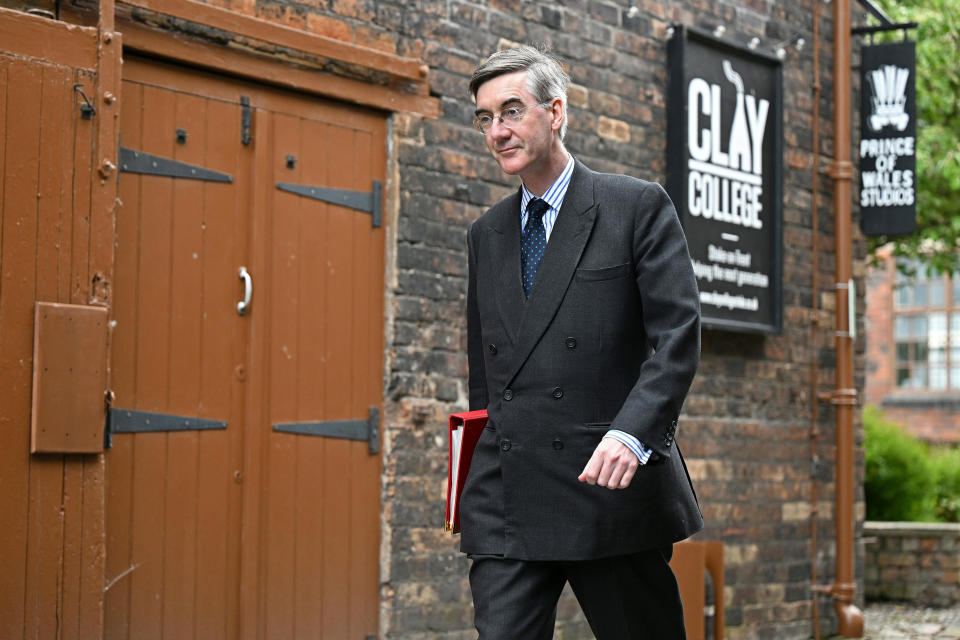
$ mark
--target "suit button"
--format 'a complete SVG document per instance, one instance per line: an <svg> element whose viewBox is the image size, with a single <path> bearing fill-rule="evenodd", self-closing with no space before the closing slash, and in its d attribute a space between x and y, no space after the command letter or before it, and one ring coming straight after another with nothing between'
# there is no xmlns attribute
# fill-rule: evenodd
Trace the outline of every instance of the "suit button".
<svg viewBox="0 0 960 640"><path fill-rule="evenodd" d="M497 346L491 343L488 346L489 353L492 355L496 355L497 351Z"/></svg>
<svg viewBox="0 0 960 640"><path fill-rule="evenodd" d="M577 345L577 340L573 337L567 337L565 341L565 343L568 349L575 349Z"/></svg>
<svg viewBox="0 0 960 640"><path fill-rule="evenodd" d="M560 450L564 448L564 446L563 442L559 439L555 439L552 444L554 450Z"/></svg>
<svg viewBox="0 0 960 640"><path fill-rule="evenodd" d="M500 442L500 446L501 450L505 452L510 450L512 445L512 443L508 440L505 439Z"/></svg>
<svg viewBox="0 0 960 640"><path fill-rule="evenodd" d="M503 393L503 398L505 401L509 401L513 399L514 395L511 389L506 389Z"/></svg>
<svg viewBox="0 0 960 640"><path fill-rule="evenodd" d="M557 387L553 390L553 394L552 394L555 399L560 399L563 397L564 393L562 389L563 388Z"/></svg>

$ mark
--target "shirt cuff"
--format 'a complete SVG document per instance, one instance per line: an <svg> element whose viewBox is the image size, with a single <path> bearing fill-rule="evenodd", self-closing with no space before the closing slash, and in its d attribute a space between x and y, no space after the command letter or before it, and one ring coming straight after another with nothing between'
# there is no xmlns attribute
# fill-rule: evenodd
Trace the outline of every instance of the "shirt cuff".
<svg viewBox="0 0 960 640"><path fill-rule="evenodd" d="M652 453L652 449L645 447L637 438L630 434L616 429L611 429L606 432L603 438L614 438L628 447L637 457L641 465L645 465L648 461Z"/></svg>

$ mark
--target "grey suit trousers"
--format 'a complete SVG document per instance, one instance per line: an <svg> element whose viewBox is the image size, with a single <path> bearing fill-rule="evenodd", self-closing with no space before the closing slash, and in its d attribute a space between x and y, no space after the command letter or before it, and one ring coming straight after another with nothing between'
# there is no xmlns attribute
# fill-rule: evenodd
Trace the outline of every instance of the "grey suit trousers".
<svg viewBox="0 0 960 640"><path fill-rule="evenodd" d="M673 551L669 544L662 549L592 560L574 561L522 561L493 556L473 556L470 577L475 609L475 624L481 640L549 640L553 638L557 604L565 583L569 581L594 635L600 640L685 640L682 606L676 581L668 563Z"/></svg>

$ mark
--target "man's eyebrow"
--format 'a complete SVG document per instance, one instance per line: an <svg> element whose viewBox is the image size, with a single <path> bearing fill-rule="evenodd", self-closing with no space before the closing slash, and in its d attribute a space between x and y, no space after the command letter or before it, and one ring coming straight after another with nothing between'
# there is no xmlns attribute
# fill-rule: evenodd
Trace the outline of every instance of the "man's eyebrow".
<svg viewBox="0 0 960 640"><path fill-rule="evenodd" d="M510 97L501 102L499 106L501 110L508 105L515 103L523 103L523 99L519 97ZM486 109L475 109L475 115L479 115L482 113L490 113L490 111Z"/></svg>

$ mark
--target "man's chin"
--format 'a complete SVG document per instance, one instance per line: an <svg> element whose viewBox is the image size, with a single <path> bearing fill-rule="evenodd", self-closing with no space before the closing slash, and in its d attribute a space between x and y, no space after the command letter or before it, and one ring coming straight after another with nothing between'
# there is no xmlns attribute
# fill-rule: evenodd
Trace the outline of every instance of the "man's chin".
<svg viewBox="0 0 960 640"><path fill-rule="evenodd" d="M504 158L497 156L496 158L501 169L506 175L517 175L526 167L525 163L519 162L512 158Z"/></svg>

